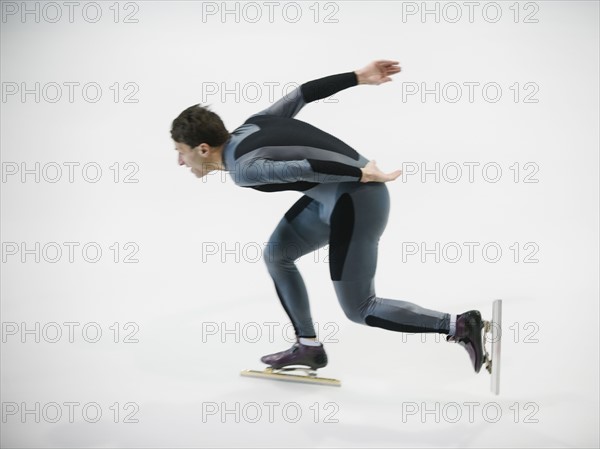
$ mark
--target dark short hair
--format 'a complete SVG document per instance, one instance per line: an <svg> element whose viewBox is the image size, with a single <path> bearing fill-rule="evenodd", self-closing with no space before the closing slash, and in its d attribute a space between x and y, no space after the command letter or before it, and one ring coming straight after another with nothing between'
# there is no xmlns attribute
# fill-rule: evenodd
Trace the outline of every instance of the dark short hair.
<svg viewBox="0 0 600 449"><path fill-rule="evenodd" d="M230 136L221 119L217 114L209 110L207 106L197 104L187 108L173 121L170 133L172 138L175 142L184 143L194 148L203 143L205 143L213 147L219 146L226 142Z"/></svg>

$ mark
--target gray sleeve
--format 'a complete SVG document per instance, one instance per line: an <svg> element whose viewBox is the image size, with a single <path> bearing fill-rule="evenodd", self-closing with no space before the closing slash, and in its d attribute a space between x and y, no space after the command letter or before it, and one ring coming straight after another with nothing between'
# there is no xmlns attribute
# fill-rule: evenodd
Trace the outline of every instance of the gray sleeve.
<svg viewBox="0 0 600 449"><path fill-rule="evenodd" d="M293 118L306 104L302 95L301 86L298 86L292 91L285 95L267 108L253 115L253 116L260 115L272 115L284 117Z"/></svg>
<svg viewBox="0 0 600 449"><path fill-rule="evenodd" d="M261 158L257 158L249 161L236 169L235 180L238 185L248 187L246 186L286 183L301 181L319 183L359 182L362 176L362 170L358 167L351 166L336 162L305 159L301 160L281 161Z"/></svg>
<svg viewBox="0 0 600 449"><path fill-rule="evenodd" d="M302 84L270 106L254 115L274 115L284 117L293 118L302 108L305 104L321 99L326 98L340 91L358 84L358 79L356 73L352 71L328 76L313 80Z"/></svg>

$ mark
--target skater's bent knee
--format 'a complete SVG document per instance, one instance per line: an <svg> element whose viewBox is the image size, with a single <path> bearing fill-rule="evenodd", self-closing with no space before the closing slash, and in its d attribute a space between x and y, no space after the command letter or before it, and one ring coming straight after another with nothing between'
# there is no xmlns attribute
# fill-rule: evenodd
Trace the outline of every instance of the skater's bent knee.
<svg viewBox="0 0 600 449"><path fill-rule="evenodd" d="M336 284L336 291L338 298L338 300L347 318L356 323L361 324L366 324L365 318L371 308L376 297L372 292L362 291L355 284L353 290L350 285Z"/></svg>
<svg viewBox="0 0 600 449"><path fill-rule="evenodd" d="M263 259L267 265L283 265L293 263L300 257L303 255L301 249L298 245L290 243L284 244L275 241L267 243L263 251Z"/></svg>
<svg viewBox="0 0 600 449"><path fill-rule="evenodd" d="M267 265L276 265L280 264L286 260L280 249L276 243L269 242L265 247L263 251L263 259Z"/></svg>
<svg viewBox="0 0 600 449"><path fill-rule="evenodd" d="M358 324L366 324L364 315L361 310L357 307L350 307L346 306L346 307L342 306L343 310L346 316L349 320Z"/></svg>

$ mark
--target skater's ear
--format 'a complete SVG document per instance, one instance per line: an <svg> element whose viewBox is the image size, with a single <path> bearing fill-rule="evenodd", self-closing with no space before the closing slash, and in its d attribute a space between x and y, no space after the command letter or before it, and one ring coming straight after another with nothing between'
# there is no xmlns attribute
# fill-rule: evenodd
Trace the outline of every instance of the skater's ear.
<svg viewBox="0 0 600 449"><path fill-rule="evenodd" d="M202 143L192 149L192 151L198 153L200 156L204 157L208 157L210 153L210 151L212 147L206 143Z"/></svg>

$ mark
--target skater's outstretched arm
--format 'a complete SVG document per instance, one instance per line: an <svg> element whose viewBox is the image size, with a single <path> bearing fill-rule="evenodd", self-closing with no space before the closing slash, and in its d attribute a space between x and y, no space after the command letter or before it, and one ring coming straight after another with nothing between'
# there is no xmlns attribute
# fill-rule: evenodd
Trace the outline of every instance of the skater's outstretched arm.
<svg viewBox="0 0 600 449"><path fill-rule="evenodd" d="M308 103L321 99L326 98L342 90L361 84L367 84L378 85L392 80L390 76L401 71L397 61L385 60L376 60L361 69L354 71L332 75L307 82L299 86L291 92L283 97L267 108L254 115L274 115L284 117L292 118Z"/></svg>
<svg viewBox="0 0 600 449"><path fill-rule="evenodd" d="M281 99L267 109L250 117L246 122L260 129L269 122L271 136L276 134L277 138L269 139L260 134L255 138L253 150L236 151L241 155L236 160L235 179L237 184L246 187L256 187L277 184L285 186L309 183L314 184L348 182L385 182L394 180L401 174L400 170L385 174L377 167L375 161L361 160L360 165L356 163L360 158L357 152L340 141L306 125L303 130L293 133L287 132L288 125L273 120L268 116L293 117L306 103L320 99L346 88L360 83L377 85L390 81L390 76L401 71L397 61L380 60L371 63L359 70L330 76L311 81L301 85L292 94ZM267 187L268 191L274 191L272 187ZM279 128L272 124L277 123Z"/></svg>
<svg viewBox="0 0 600 449"><path fill-rule="evenodd" d="M362 84L379 85L392 80L391 75L398 73L401 71L398 61L384 60L375 60L361 69L356 71L358 82L358 84Z"/></svg>

